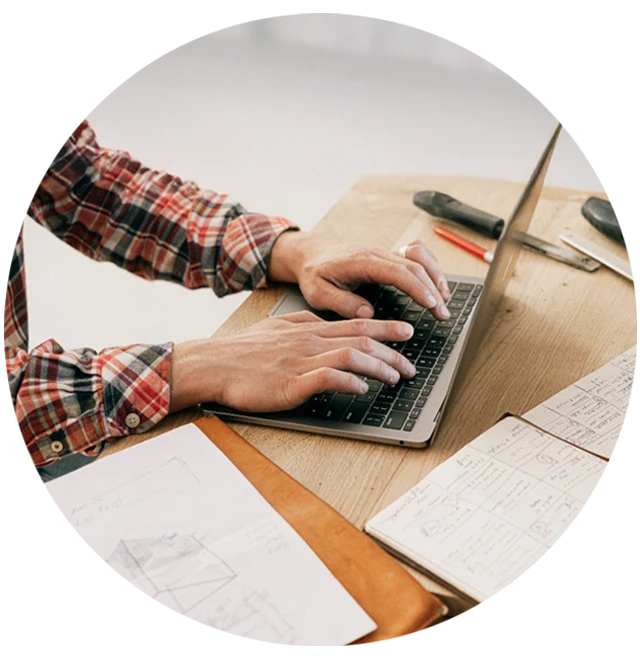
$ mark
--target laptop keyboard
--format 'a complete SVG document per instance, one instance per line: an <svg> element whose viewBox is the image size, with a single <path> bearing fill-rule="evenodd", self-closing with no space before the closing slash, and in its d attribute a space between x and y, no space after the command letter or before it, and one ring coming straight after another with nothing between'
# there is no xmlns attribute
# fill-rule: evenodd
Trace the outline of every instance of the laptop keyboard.
<svg viewBox="0 0 640 660"><path fill-rule="evenodd" d="M452 317L445 321L437 321L430 312L416 303L407 295L392 287L365 286L357 292L373 304L375 311L374 317L380 319L402 320L413 325L415 329L412 338L405 342L384 342L401 353L416 366L416 375L410 380L402 379L395 385L384 384L372 378L365 378L370 390L366 394L358 396L340 393L328 392L314 396L299 410L305 415L315 418L408 432L412 431L423 410L436 383L482 291L482 285L447 281L452 298L446 303Z"/></svg>

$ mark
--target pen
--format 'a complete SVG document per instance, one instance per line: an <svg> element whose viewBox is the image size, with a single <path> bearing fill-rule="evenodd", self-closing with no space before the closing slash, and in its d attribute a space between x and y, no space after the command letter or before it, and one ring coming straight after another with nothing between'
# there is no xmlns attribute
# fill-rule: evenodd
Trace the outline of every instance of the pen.
<svg viewBox="0 0 640 660"><path fill-rule="evenodd" d="M488 263L492 263L494 256L492 252L467 240L456 234L440 227L434 227L434 232L443 238L458 246L483 260Z"/></svg>

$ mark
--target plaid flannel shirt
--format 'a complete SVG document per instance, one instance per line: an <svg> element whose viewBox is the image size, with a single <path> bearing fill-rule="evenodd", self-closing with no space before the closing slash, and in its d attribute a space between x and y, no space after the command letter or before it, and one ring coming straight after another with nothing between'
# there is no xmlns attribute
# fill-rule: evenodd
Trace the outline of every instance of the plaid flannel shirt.
<svg viewBox="0 0 640 660"><path fill-rule="evenodd" d="M60 151L39 186L27 214L72 247L95 260L111 262L143 278L173 281L189 288L210 287L219 296L246 289L266 286L268 259L277 236L293 226L285 219L250 213L225 195L206 190L162 171L154 171L133 160L128 153L100 147L88 122L83 122ZM110 439L149 429L167 415L169 409L172 344L127 346L97 351L85 348L67 351L52 338L29 351L27 303L22 234L21 230L12 260L5 304L5 356L11 394L22 434L36 466L47 466L64 457L79 455L95 458Z"/></svg>

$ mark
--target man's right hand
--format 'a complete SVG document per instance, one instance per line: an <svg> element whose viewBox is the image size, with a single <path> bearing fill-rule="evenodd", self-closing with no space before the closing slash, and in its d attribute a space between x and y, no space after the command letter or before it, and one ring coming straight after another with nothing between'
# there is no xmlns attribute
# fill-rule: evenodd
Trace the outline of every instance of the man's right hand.
<svg viewBox="0 0 640 660"><path fill-rule="evenodd" d="M366 393L368 386L360 376L367 376L392 385L402 378L412 378L416 368L398 352L384 345L382 341L406 341L413 333L413 327L405 322L362 319L328 322L307 311L266 319L233 336L188 342L174 345L171 382L171 412L205 401L213 401L242 411L271 412L292 409L302 404L312 396L327 391L336 391L358 395Z"/></svg>

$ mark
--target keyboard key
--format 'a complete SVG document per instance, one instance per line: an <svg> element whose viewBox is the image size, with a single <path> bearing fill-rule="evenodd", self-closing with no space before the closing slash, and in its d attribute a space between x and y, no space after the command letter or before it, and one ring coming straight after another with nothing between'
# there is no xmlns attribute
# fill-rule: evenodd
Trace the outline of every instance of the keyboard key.
<svg viewBox="0 0 640 660"><path fill-rule="evenodd" d="M433 367L432 373L437 375L441 373L443 367L441 365L437 365Z"/></svg>
<svg viewBox="0 0 640 660"><path fill-rule="evenodd" d="M411 302L411 300L410 296L403 294L398 294L395 299L398 304L406 305Z"/></svg>
<svg viewBox="0 0 640 660"><path fill-rule="evenodd" d="M438 365L442 365L446 364L448 357L446 355L439 358L438 357L437 363Z"/></svg>
<svg viewBox="0 0 640 660"><path fill-rule="evenodd" d="M324 412L323 417L330 420L337 421L341 420L347 409L353 400L353 396L348 394L336 394L331 400Z"/></svg>
<svg viewBox="0 0 640 660"><path fill-rule="evenodd" d="M411 311L413 312L405 312L402 316L402 320L406 322L411 323L413 324L418 322L421 316L421 312L417 312Z"/></svg>
<svg viewBox="0 0 640 660"><path fill-rule="evenodd" d="M406 412L396 411L390 412L384 424L384 428L398 430L402 428L408 416Z"/></svg>
<svg viewBox="0 0 640 660"><path fill-rule="evenodd" d="M452 334L457 335L458 335L462 332L463 328L463 326L458 326L454 328L453 327Z"/></svg>
<svg viewBox="0 0 640 660"><path fill-rule="evenodd" d="M452 296L453 301L454 300L461 300L465 301L469 298L470 294L468 291L461 291L459 286Z"/></svg>
<svg viewBox="0 0 640 660"><path fill-rule="evenodd" d="M435 358L439 356L441 352L442 348L425 348L422 353L420 357L431 357Z"/></svg>
<svg viewBox="0 0 640 660"><path fill-rule="evenodd" d="M439 347L437 348L444 346L446 342L445 338L441 337L435 337L431 336L428 340L426 344L426 348L430 348Z"/></svg>
<svg viewBox="0 0 640 660"><path fill-rule="evenodd" d="M422 396L427 398L432 391L433 387L428 385L424 387L421 393Z"/></svg>
<svg viewBox="0 0 640 660"><path fill-rule="evenodd" d="M377 392L382 388L382 384L380 381L372 379L366 379L366 381L369 387L369 393L372 392Z"/></svg>
<svg viewBox="0 0 640 660"><path fill-rule="evenodd" d="M374 391L370 391L362 395L358 395L355 400L359 402L362 402L370 404L371 403L375 400L376 396L376 392Z"/></svg>
<svg viewBox="0 0 640 660"><path fill-rule="evenodd" d="M378 414L385 415L389 411L391 407L391 403L387 402L375 402L371 407L370 413L374 414Z"/></svg>
<svg viewBox="0 0 640 660"><path fill-rule="evenodd" d="M413 406L413 402L399 399L394 403L392 412L397 411L409 412Z"/></svg>
<svg viewBox="0 0 640 660"><path fill-rule="evenodd" d="M417 377L410 380L404 381L404 385L406 388L421 389L425 384L427 380Z"/></svg>
<svg viewBox="0 0 640 660"><path fill-rule="evenodd" d="M461 310L457 309L450 309L449 311L451 319L458 319L461 313Z"/></svg>
<svg viewBox="0 0 640 660"><path fill-rule="evenodd" d="M479 297L480 293L482 292L483 286L484 285L476 285L472 293L472 297L476 298Z"/></svg>
<svg viewBox="0 0 640 660"><path fill-rule="evenodd" d="M444 321L439 321L437 325L438 328L450 328L454 327L455 323L455 320L448 320Z"/></svg>
<svg viewBox="0 0 640 660"><path fill-rule="evenodd" d="M432 386L436 384L437 380L437 375L433 376L432 376L427 379L427 384Z"/></svg>
<svg viewBox="0 0 640 660"><path fill-rule="evenodd" d="M450 310L455 309L462 310L465 306L465 305L464 301L450 299L448 303L447 304L448 309Z"/></svg>
<svg viewBox="0 0 640 660"><path fill-rule="evenodd" d="M403 428L404 431L409 432L413 430L415 423L413 420L408 420L410 421L407 421Z"/></svg>
<svg viewBox="0 0 640 660"><path fill-rule="evenodd" d="M430 331L434 328L436 323L434 318L430 316L426 318L422 318L417 322L415 326L417 330L423 330Z"/></svg>
<svg viewBox="0 0 640 660"><path fill-rule="evenodd" d="M436 359L431 357L420 357L416 364L416 367L423 368L431 368L435 365Z"/></svg>
<svg viewBox="0 0 640 660"><path fill-rule="evenodd" d="M408 341L406 345L406 348L410 350L415 350L420 351L423 347L425 339L413 339L409 341Z"/></svg>
<svg viewBox="0 0 640 660"><path fill-rule="evenodd" d="M436 327L432 333L431 337L439 337L444 338L448 337L452 330L451 328Z"/></svg>
<svg viewBox="0 0 640 660"><path fill-rule="evenodd" d="M416 377L426 381L426 377L427 379L431 374L431 369L429 368L422 368L418 367L416 370Z"/></svg>
<svg viewBox="0 0 640 660"><path fill-rule="evenodd" d="M372 414L369 414L364 420L363 424L366 425L379 427L383 425L384 420L384 416Z"/></svg>
<svg viewBox="0 0 640 660"><path fill-rule="evenodd" d="M427 401L427 397L422 396L418 398L415 403L415 407L420 409L423 408Z"/></svg>
<svg viewBox="0 0 640 660"><path fill-rule="evenodd" d="M391 307L390 312L397 318L401 318L405 309L405 305L399 304L395 304Z"/></svg>
<svg viewBox="0 0 640 660"><path fill-rule="evenodd" d="M415 302L411 302L406 308L408 312L419 312L421 313L425 310L422 306Z"/></svg>
<svg viewBox="0 0 640 660"><path fill-rule="evenodd" d="M412 420L417 420L423 409L419 408L415 408L410 412L409 417Z"/></svg>
<svg viewBox="0 0 640 660"><path fill-rule="evenodd" d="M402 351L402 355L408 360L413 363L417 360L419 355L419 351L417 350L405 349Z"/></svg>
<svg viewBox="0 0 640 660"><path fill-rule="evenodd" d="M420 390L407 388L403 388L400 392L398 396L398 400L404 400L413 401L419 397Z"/></svg>
<svg viewBox="0 0 640 660"><path fill-rule="evenodd" d="M456 291L461 291L470 292L474 289L474 285L469 283L459 283L457 287Z"/></svg>
<svg viewBox="0 0 640 660"><path fill-rule="evenodd" d="M360 424L367 412L369 407L369 403L359 402L355 401L349 408L347 412L344 416L343 421L355 424Z"/></svg>
<svg viewBox="0 0 640 660"><path fill-rule="evenodd" d="M376 403L387 402L392 403L397 397L397 392L383 392L378 395L376 399Z"/></svg>
<svg viewBox="0 0 640 660"><path fill-rule="evenodd" d="M454 281L447 281L447 287L452 294L458 284Z"/></svg>

